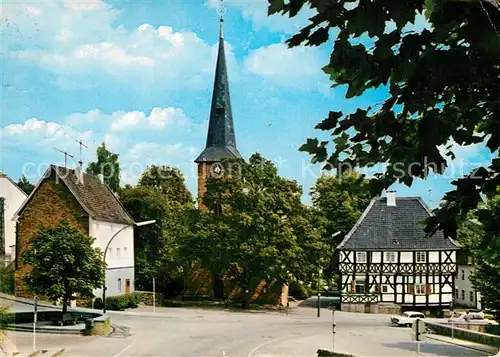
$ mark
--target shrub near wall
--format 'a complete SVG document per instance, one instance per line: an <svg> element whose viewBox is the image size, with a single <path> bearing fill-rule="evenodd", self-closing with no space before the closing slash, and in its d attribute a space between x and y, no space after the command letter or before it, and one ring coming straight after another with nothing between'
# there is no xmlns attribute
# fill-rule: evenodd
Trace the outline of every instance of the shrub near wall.
<svg viewBox="0 0 500 357"><path fill-rule="evenodd" d="M134 292L134 293L127 295L122 295L107 297L106 300L106 309L113 311L122 311L126 309L133 308L137 308L139 302L142 294ZM103 309L102 299L97 297L94 302L94 309Z"/></svg>

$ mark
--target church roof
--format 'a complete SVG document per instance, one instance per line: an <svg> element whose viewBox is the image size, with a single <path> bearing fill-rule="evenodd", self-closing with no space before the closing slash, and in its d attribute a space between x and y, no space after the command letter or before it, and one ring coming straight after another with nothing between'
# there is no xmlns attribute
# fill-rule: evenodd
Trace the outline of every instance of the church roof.
<svg viewBox="0 0 500 357"><path fill-rule="evenodd" d="M420 197L397 197L395 206L387 206L387 199L383 197L373 199L358 221L336 249L343 250L456 250L461 246L455 241L443 235L442 231L438 231L432 237L426 237L423 220L431 216L430 210Z"/></svg>
<svg viewBox="0 0 500 357"><path fill-rule="evenodd" d="M82 172L81 180L74 169L70 169L54 165L51 165L48 169L31 194L25 201L16 214L19 215L31 199L44 179L50 176L52 170L55 174L57 179L63 182L82 207L93 219L108 222L133 225L134 221L128 214L117 198L108 187L96 176Z"/></svg>
<svg viewBox="0 0 500 357"><path fill-rule="evenodd" d="M196 163L207 162L214 162L219 161L224 158L242 158L236 147L236 140L233 121L228 79L227 68L224 47L224 42L222 30L222 19L221 21L218 54L216 67L208 131L206 147L195 161Z"/></svg>

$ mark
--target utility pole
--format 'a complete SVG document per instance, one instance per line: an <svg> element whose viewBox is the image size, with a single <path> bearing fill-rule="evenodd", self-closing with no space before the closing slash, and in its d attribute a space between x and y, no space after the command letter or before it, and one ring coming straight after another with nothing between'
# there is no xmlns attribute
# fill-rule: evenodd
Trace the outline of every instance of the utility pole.
<svg viewBox="0 0 500 357"><path fill-rule="evenodd" d="M317 290L317 316L319 319L320 315L320 298L321 294L320 290L321 278L321 268L322 267L318 266L318 273Z"/></svg>
<svg viewBox="0 0 500 357"><path fill-rule="evenodd" d="M332 352L335 352L335 336L336 332L335 330L336 326L335 321L335 306L333 306L332 309Z"/></svg>

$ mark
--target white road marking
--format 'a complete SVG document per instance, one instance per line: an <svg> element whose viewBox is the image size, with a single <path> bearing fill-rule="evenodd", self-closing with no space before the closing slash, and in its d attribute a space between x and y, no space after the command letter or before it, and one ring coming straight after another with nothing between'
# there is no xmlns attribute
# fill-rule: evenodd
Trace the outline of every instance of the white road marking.
<svg viewBox="0 0 500 357"><path fill-rule="evenodd" d="M113 357L118 357L120 356L126 351L134 345L135 341L132 342L121 350L121 351L114 355Z"/></svg>

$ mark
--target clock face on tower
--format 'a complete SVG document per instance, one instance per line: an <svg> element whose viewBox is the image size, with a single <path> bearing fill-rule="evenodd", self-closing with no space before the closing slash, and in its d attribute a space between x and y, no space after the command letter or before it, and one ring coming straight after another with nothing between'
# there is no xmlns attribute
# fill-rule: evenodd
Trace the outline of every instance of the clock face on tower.
<svg viewBox="0 0 500 357"><path fill-rule="evenodd" d="M218 175L222 173L223 169L222 165L219 163L214 163L212 166L212 172Z"/></svg>

